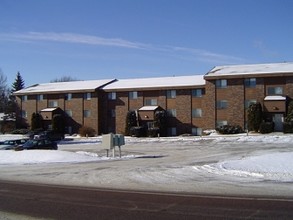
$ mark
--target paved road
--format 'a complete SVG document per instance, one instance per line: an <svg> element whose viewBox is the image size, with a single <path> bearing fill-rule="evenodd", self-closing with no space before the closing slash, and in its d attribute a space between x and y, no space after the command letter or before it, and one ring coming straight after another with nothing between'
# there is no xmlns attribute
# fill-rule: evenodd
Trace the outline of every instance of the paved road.
<svg viewBox="0 0 293 220"><path fill-rule="evenodd" d="M293 200L287 199L244 198L228 197L170 194L108 190L47 185L21 183L15 182L0 181L0 211L19 214L24 216L28 216L45 219L68 219L72 220L76 219L80 220L93 219L133 219L137 220L144 219L158 219L162 220L183 219L293 219Z"/></svg>

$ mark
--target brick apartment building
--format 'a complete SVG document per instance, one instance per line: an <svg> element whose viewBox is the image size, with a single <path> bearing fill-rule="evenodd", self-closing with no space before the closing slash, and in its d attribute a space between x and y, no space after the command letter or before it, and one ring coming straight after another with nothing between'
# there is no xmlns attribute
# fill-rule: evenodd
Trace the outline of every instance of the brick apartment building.
<svg viewBox="0 0 293 220"><path fill-rule="evenodd" d="M266 120L275 122L275 131L281 131L283 119L286 115L288 102L293 98L293 63L276 63L274 64L237 65L231 66L217 66L204 75L153 78L127 79L115 80L117 79L51 83L35 85L19 91L15 92L22 117L30 125L31 115L35 112L41 113L46 124L50 127L52 116L57 113L63 113L66 120L68 133L76 133L81 126L89 126L95 129L97 134L113 132L118 133L124 133L127 111L135 110L139 119L139 123L151 126L155 111L161 109L166 110L168 114L168 136L186 134L201 135L203 129L213 129L220 125L227 124L239 125L245 129L247 118L246 110L250 103L261 102Z"/></svg>

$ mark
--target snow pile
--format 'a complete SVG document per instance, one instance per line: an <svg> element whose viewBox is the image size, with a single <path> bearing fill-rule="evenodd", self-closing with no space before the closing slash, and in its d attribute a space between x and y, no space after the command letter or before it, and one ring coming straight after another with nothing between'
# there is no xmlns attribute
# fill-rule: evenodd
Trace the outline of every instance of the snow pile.
<svg viewBox="0 0 293 220"><path fill-rule="evenodd" d="M32 150L16 151L11 150L7 151L0 151L0 165L30 164L49 163L80 163L89 162L111 160L118 159L117 157L115 158L103 156L99 156L98 154L94 153L81 151L75 152L60 151L48 150ZM128 155L120 158L123 159L134 158L134 155Z"/></svg>
<svg viewBox="0 0 293 220"><path fill-rule="evenodd" d="M209 165L197 166L193 167L197 171L202 171L212 173L219 175L226 175L242 177L246 177L259 178L265 180L277 181L282 182L293 182L293 152L285 152L281 153L274 153L257 156L249 157L238 160L231 160Z"/></svg>

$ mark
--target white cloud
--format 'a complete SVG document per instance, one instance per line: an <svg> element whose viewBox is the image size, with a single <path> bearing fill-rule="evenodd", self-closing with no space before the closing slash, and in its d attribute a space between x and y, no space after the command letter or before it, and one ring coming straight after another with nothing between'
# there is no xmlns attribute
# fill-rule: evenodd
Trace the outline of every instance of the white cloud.
<svg viewBox="0 0 293 220"><path fill-rule="evenodd" d="M69 33L61 33L47 32L43 33L39 32L27 32L29 33L7 34L0 34L0 37L7 37L12 40L39 41L51 41L69 43L85 44L94 45L106 46L121 47L138 49L142 49L146 47L147 45L116 38L105 38L94 36Z"/></svg>
<svg viewBox="0 0 293 220"><path fill-rule="evenodd" d="M226 64L242 63L245 61L244 59L239 57L222 54L216 53L209 51L201 49L188 48L184 47L173 47L173 49L174 51L183 53L188 54L191 56L193 56L198 60L215 64L223 63Z"/></svg>
<svg viewBox="0 0 293 220"><path fill-rule="evenodd" d="M40 32L26 32L28 33L0 34L0 39L19 41L31 42L38 41L48 41L68 43L81 44L86 44L96 46L100 46L117 47L133 49L139 49L162 53L162 54L175 56L180 59L190 60L195 61L199 61L211 63L215 65L220 64L228 64L243 63L244 59L238 57L221 54L201 49L173 46L159 45L143 44L145 43L134 42L118 38L107 38L96 36L71 33Z"/></svg>

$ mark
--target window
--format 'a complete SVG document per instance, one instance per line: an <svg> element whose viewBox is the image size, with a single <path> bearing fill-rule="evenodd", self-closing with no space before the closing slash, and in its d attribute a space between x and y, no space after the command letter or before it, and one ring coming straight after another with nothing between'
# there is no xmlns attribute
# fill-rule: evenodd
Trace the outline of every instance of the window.
<svg viewBox="0 0 293 220"><path fill-rule="evenodd" d="M147 128L150 129L154 128L155 127L155 123L153 122L147 122Z"/></svg>
<svg viewBox="0 0 293 220"><path fill-rule="evenodd" d="M58 101L54 100L50 100L48 104L48 107L58 107Z"/></svg>
<svg viewBox="0 0 293 220"><path fill-rule="evenodd" d="M66 115L70 117L72 117L73 113L72 115L72 110L65 110Z"/></svg>
<svg viewBox="0 0 293 220"><path fill-rule="evenodd" d="M71 100L72 99L72 95L73 94L69 93L65 95L65 100Z"/></svg>
<svg viewBox="0 0 293 220"><path fill-rule="evenodd" d="M116 113L115 109L111 109L110 111L109 109L109 116L113 118L116 117Z"/></svg>
<svg viewBox="0 0 293 220"><path fill-rule="evenodd" d="M245 87L254 88L256 87L256 78L247 78L249 79L245 79L244 83L245 81Z"/></svg>
<svg viewBox="0 0 293 220"><path fill-rule="evenodd" d="M28 96L27 95L23 95L25 96L22 96L22 101L27 101L28 100Z"/></svg>
<svg viewBox="0 0 293 220"><path fill-rule="evenodd" d="M22 118L27 118L27 112L24 110L21 111Z"/></svg>
<svg viewBox="0 0 293 220"><path fill-rule="evenodd" d="M39 101L43 101L44 99L44 95L42 94L38 95L37 96L37 100Z"/></svg>
<svg viewBox="0 0 293 220"><path fill-rule="evenodd" d="M90 100L91 98L91 93L84 93L84 99L86 100Z"/></svg>
<svg viewBox="0 0 293 220"><path fill-rule="evenodd" d="M84 110L84 117L86 118L90 117L91 113L90 110Z"/></svg>
<svg viewBox="0 0 293 220"><path fill-rule="evenodd" d="M202 117L202 109L193 109L192 112L192 116L193 118L197 118Z"/></svg>
<svg viewBox="0 0 293 220"><path fill-rule="evenodd" d="M202 128L192 128L192 135L200 135L198 136L202 135Z"/></svg>
<svg viewBox="0 0 293 220"><path fill-rule="evenodd" d="M217 123L217 127L224 126L222 125L226 125L229 123L227 121L223 120L218 120Z"/></svg>
<svg viewBox="0 0 293 220"><path fill-rule="evenodd" d="M268 87L268 95L282 95L283 93L283 87L278 86L276 87Z"/></svg>
<svg viewBox="0 0 293 220"><path fill-rule="evenodd" d="M176 98L176 90L167 90L167 98L169 99L173 98L172 99Z"/></svg>
<svg viewBox="0 0 293 220"><path fill-rule="evenodd" d="M146 99L145 101L145 105L148 106L156 106L157 104L157 99Z"/></svg>
<svg viewBox="0 0 293 220"><path fill-rule="evenodd" d="M249 108L250 105L252 104L256 104L257 101L253 99L254 100L245 100L245 107L246 109Z"/></svg>
<svg viewBox="0 0 293 220"><path fill-rule="evenodd" d="M111 100L116 100L116 92L112 92L108 93L108 99Z"/></svg>
<svg viewBox="0 0 293 220"><path fill-rule="evenodd" d="M217 109L226 109L227 107L227 101L225 100L221 100L217 101L217 107L216 105Z"/></svg>
<svg viewBox="0 0 293 220"><path fill-rule="evenodd" d="M129 99L133 99L131 100L136 99L138 98L138 92L136 91L132 91L134 92L129 92Z"/></svg>
<svg viewBox="0 0 293 220"><path fill-rule="evenodd" d="M168 129L168 136L176 136L177 135L177 131L176 127L171 127L169 128Z"/></svg>
<svg viewBox="0 0 293 220"><path fill-rule="evenodd" d="M176 117L177 113L176 114L176 109L167 109L167 115L170 117Z"/></svg>
<svg viewBox="0 0 293 220"><path fill-rule="evenodd" d="M226 79L222 79L220 80L216 80L216 88L226 88L227 86L227 80Z"/></svg>
<svg viewBox="0 0 293 220"><path fill-rule="evenodd" d="M195 97L202 97L203 93L204 93L203 90L204 89L193 89L192 92L192 96Z"/></svg>

